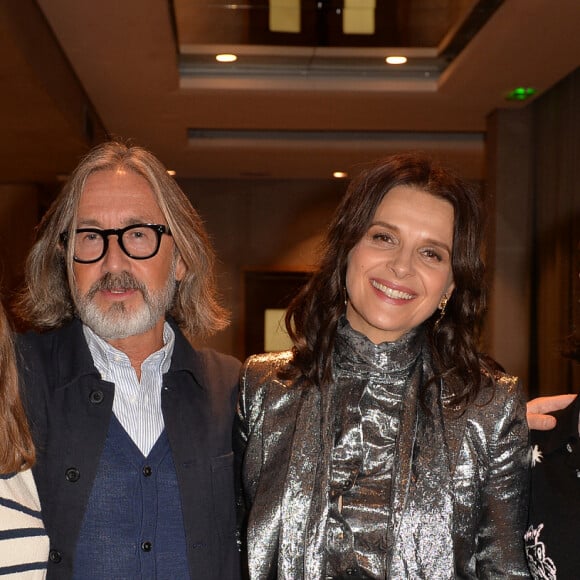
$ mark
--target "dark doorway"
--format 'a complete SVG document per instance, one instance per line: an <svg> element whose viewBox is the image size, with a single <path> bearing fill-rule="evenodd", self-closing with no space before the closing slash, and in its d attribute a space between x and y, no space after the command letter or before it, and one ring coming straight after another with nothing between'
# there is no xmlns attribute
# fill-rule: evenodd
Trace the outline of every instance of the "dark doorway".
<svg viewBox="0 0 580 580"><path fill-rule="evenodd" d="M269 271L245 271L244 276L245 308L244 335L244 342L245 356L263 352L288 348L287 341L280 333L285 334L283 320L284 313L291 301L300 289L308 280L311 274L307 272ZM272 336L275 330L280 331L276 336Z"/></svg>

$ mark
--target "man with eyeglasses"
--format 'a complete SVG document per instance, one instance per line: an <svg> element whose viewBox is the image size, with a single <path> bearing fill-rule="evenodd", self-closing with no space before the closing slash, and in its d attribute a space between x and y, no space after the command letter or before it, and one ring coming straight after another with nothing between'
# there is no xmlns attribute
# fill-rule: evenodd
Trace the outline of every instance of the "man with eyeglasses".
<svg viewBox="0 0 580 580"><path fill-rule="evenodd" d="M150 152L115 141L95 147L81 162L42 221L27 263L25 288L20 297L17 311L35 330L17 337L28 414L39 454L35 474L46 527L51 543L48 577L61 579L162 578L238 579L239 568L235 534L233 459L230 430L236 401L239 361L206 349L194 349L189 342L226 326L228 317L216 300L212 250L198 214L159 161Z"/></svg>

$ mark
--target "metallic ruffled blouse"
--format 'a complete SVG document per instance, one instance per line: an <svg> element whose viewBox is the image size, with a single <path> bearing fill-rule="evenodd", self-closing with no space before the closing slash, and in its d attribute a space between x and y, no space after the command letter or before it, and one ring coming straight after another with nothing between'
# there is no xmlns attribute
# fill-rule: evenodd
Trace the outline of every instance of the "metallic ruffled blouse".
<svg viewBox="0 0 580 580"><path fill-rule="evenodd" d="M280 378L279 370L291 363L291 352L252 356L244 365L236 430L236 450L241 462L242 488L240 498L250 579L323 580L330 578L422 578L431 580L459 578L529 578L523 547L527 505L529 451L524 402L516 379L496 372L475 402L461 414L447 405L446 385L426 382L432 374L430 357L421 333L412 333L395 342L374 345L343 321L338 332L333 360L334 383L327 389L309 386L301 379L291 381Z"/></svg>
<svg viewBox="0 0 580 580"><path fill-rule="evenodd" d="M421 341L415 332L398 341L376 345L347 326L341 325L337 337L333 371L337 386L332 407L338 412L335 416L335 441L330 463L330 501L326 543L327 555L326 575L330 578L345 576L356 571L357 575L369 578L386 578L386 545L391 503L391 484L396 440L399 429L399 414L413 374L420 372L421 354Z"/></svg>

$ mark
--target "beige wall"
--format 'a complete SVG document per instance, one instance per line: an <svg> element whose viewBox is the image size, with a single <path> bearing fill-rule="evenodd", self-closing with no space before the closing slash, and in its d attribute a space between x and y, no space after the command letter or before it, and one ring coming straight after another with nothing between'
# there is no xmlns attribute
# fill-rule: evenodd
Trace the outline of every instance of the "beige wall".
<svg viewBox="0 0 580 580"><path fill-rule="evenodd" d="M488 297L488 313L484 335L484 349L511 373L520 377L525 385L529 385L529 374L531 291L531 257L533 218L533 186L531 162L531 109L512 111L496 111L489 117L486 147L487 161L486 198L490 212L488 224L487 264L489 292Z"/></svg>

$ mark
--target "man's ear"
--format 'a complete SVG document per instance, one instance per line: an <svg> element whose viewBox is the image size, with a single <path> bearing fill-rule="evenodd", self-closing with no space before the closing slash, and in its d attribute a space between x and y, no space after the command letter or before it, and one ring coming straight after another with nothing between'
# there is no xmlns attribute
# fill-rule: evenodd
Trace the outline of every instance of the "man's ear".
<svg viewBox="0 0 580 580"><path fill-rule="evenodd" d="M178 252L177 257L177 259L175 269L175 278L177 281L181 281L185 275L187 270L185 263L181 257L181 256Z"/></svg>

